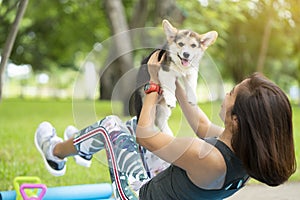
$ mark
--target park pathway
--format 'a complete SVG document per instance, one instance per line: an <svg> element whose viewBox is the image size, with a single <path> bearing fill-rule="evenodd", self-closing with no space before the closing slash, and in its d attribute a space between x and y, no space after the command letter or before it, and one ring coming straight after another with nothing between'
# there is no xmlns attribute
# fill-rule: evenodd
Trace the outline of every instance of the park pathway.
<svg viewBox="0 0 300 200"><path fill-rule="evenodd" d="M270 187L266 185L260 184L251 184L247 185L233 196L225 200L300 200L300 182L289 182L287 183L277 187Z"/></svg>

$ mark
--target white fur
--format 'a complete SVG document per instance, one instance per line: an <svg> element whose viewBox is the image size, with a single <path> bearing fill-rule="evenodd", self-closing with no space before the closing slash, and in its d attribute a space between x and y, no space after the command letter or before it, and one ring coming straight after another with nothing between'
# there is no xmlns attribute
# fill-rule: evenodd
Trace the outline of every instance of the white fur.
<svg viewBox="0 0 300 200"><path fill-rule="evenodd" d="M176 99L175 95L176 85L175 86L176 79L182 79L184 84L188 102L194 105L197 104L196 90L197 86L198 73L199 67L199 63L207 47L211 45L216 40L217 36L217 32L213 31L200 35L194 32L187 30L178 30L171 25L167 20L163 20L163 27L167 38L169 49L169 54L172 60L172 61L169 67L169 71L165 71L161 68L158 75L163 91L164 102L162 100L157 108L156 119L156 125L164 132L173 135L171 130L168 125L168 120L171 114L171 109L176 106ZM185 58L187 64L183 65L182 58ZM175 42L175 38L177 41Z"/></svg>

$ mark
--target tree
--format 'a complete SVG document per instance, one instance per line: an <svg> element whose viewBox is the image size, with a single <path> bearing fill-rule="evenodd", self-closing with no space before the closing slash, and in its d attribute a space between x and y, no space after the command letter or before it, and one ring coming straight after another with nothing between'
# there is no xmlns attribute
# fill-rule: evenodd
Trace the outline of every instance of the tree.
<svg viewBox="0 0 300 200"><path fill-rule="evenodd" d="M299 17L299 0L228 1L210 0L212 1L158 0L153 1L147 0L122 0L105 1L93 0L79 1L75 0L61 1L31 0L28 5L28 11L24 16L10 56L11 60L17 64L31 64L35 71L43 70L56 71L55 69L67 69L80 70L83 61L92 50L94 45L120 34L124 30L131 30L141 27L159 27L163 18L169 19L175 26L190 28L200 33L212 30L216 30L219 34L217 41L208 51L221 73L223 78L236 83L259 68L271 78L283 82L282 74L286 75L286 80L293 80L300 69L295 70L295 64L285 65L282 61L287 62L292 57L294 63L298 58L299 37L295 33L299 32L298 25L293 28L287 25L289 18L284 16L292 12L293 20L296 24ZM150 42L144 38L154 37L148 36L146 32L141 31L128 36L126 40L122 40L122 45L117 48L111 48L110 52L121 50L120 47L127 49L134 48L117 59L108 59L105 65L109 66L101 77L100 86L100 99L110 99L116 83L122 79L124 73L134 68L134 63L151 50L134 50L136 44ZM0 41L4 43L6 37L8 25L12 24L14 17L13 9L18 0L3 0L0 9ZM112 15L116 12L110 12L113 6L123 10L117 13L117 17ZM113 55L106 52L107 56ZM123 98L121 94L118 100Z"/></svg>
<svg viewBox="0 0 300 200"><path fill-rule="evenodd" d="M145 26L147 18L152 12L158 12L158 15L155 13L153 18L154 22L157 21L157 17L171 17L166 13L173 13L171 12L165 12L171 8L176 12L176 4L174 0L161 1L157 1L153 10L148 6L148 0L141 0L137 1L133 14L128 21L125 12L125 8L121 0L106 0L104 3L105 12L108 17L112 38L112 42L113 44L109 52L109 55L107 59L105 71L101 71L100 80L100 99L111 99L113 90L118 90L116 100L120 100L123 102L124 114L129 115L129 109L128 105L131 94L127 91L134 91L135 82L131 80L135 80L136 73L131 73L130 77L124 79L120 78L131 69L134 67L133 60L133 51L134 53L132 37L139 37L138 40L142 40L142 35L131 35L129 28L129 24L131 29ZM173 17L181 18L179 10ZM122 84L118 84L120 88L115 88L117 81L122 81ZM116 55L118 56L115 60L111 60L111 58ZM154 9L158 7L159 9Z"/></svg>
<svg viewBox="0 0 300 200"><path fill-rule="evenodd" d="M232 37L227 37L227 47L225 50L226 59L224 60L225 68L228 69L225 73L231 73L233 78L234 82L239 82L247 76L255 71L259 71L270 76L270 78L278 80L278 76L284 72L283 60L288 57L288 54L290 46L290 41L289 37L285 32L287 19L281 16L283 13L288 12L288 7L284 1L277 1L257 1L256 3L252 2L251 7L243 11L246 20L242 23L238 20L234 20L229 27L228 31Z"/></svg>
<svg viewBox="0 0 300 200"><path fill-rule="evenodd" d="M272 13L270 9L267 8L271 8L267 5L266 6L266 21L262 23L266 24L265 25L264 29L263 34L261 45L258 58L257 65L256 67L257 71L262 73L264 68L265 61L268 49L270 38L272 27Z"/></svg>
<svg viewBox="0 0 300 200"><path fill-rule="evenodd" d="M121 0L104 0L105 10L107 14L113 37L113 44L110 50L110 54L115 54L120 56L115 60L110 60L111 56L108 56L108 62L112 62L107 69L105 67L105 73L101 76L100 83L100 99L111 99L111 95L115 85L117 81L119 81L122 75L126 73L129 69L133 67L132 52L132 45L131 38L128 31L128 24L126 20L126 16L124 12L124 8ZM120 91L124 91L128 90L128 86L131 84L129 79L128 82L121 85ZM127 103L124 94L119 94L119 100L122 100L123 104ZM124 34L118 34L122 32Z"/></svg>
<svg viewBox="0 0 300 200"><path fill-rule="evenodd" d="M100 10L103 10L98 0L75 1L77 0L61 1L30 0L27 9L31 11L26 13L20 26L18 36L16 39L16 44L12 50L11 59L17 64L31 64L35 71L47 70L51 71L52 68L79 69L82 62L87 53L91 51L95 43L109 37L109 29L105 20L105 14Z"/></svg>
<svg viewBox="0 0 300 200"><path fill-rule="evenodd" d="M13 23L10 31L7 38L4 49L3 48L0 64L0 101L2 98L2 79L5 67L9 58L17 34L19 26L19 24L22 19L26 9L27 8L28 0L20 0L19 5L17 10L15 19Z"/></svg>

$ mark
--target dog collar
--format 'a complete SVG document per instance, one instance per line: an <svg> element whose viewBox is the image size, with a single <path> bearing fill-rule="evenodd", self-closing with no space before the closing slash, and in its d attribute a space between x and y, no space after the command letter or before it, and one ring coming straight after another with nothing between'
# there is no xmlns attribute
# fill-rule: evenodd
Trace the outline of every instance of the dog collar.
<svg viewBox="0 0 300 200"><path fill-rule="evenodd" d="M162 90L160 86L157 84L153 82L149 82L145 84L144 87L144 92L147 94L154 92L156 92L160 95L162 94Z"/></svg>

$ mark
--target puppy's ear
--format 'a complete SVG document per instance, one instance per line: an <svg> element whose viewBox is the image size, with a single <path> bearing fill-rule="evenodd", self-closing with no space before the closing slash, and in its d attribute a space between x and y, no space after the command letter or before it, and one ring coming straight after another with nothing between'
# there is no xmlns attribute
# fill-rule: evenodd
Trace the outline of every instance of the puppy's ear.
<svg viewBox="0 0 300 200"><path fill-rule="evenodd" d="M215 31L212 31L208 32L200 36L201 37L200 40L202 46L205 50L207 48L214 43L218 36L218 33Z"/></svg>
<svg viewBox="0 0 300 200"><path fill-rule="evenodd" d="M177 31L177 29L171 25L169 21L165 19L165 20L162 21L162 25L168 41L173 41L176 35Z"/></svg>

